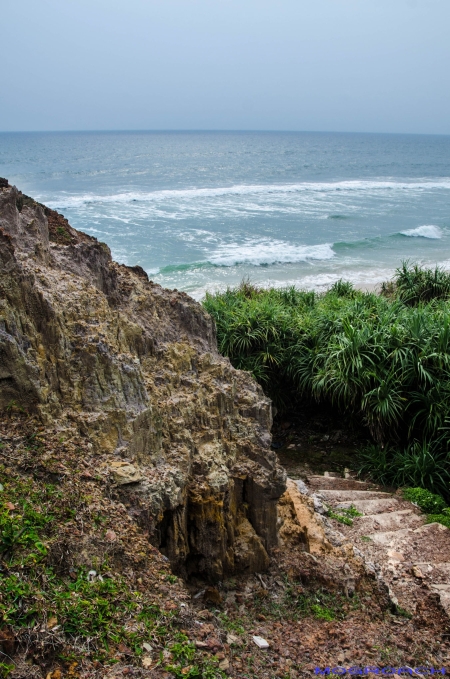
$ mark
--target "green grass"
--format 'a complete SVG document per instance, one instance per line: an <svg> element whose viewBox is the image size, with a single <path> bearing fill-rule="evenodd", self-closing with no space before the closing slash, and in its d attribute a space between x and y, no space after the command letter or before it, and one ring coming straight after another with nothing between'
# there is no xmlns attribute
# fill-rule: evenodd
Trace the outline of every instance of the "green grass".
<svg viewBox="0 0 450 679"><path fill-rule="evenodd" d="M7 662L1 662L0 660L0 678L3 679L7 679L7 678L10 674L14 668L14 665Z"/></svg>
<svg viewBox="0 0 450 679"><path fill-rule="evenodd" d="M310 589L305 588L295 581L286 580L286 587L280 600L264 597L255 597L255 607L257 611L275 619L288 619L296 620L310 616L322 620L345 619L349 609L359 608L360 603L357 596L349 599L339 592L331 592L321 587Z"/></svg>
<svg viewBox="0 0 450 679"><path fill-rule="evenodd" d="M6 625L19 634L54 617L60 629L68 639L88 640L92 649L96 649L97 658L107 658L111 647L122 642L139 654L143 643L152 635L164 634L171 627L173 615L153 606L147 606L142 594L131 589L125 578L118 574L106 576L109 569L107 561L96 565L98 573L105 573L105 577L88 581L87 569L80 568L69 577L60 575L55 569L49 557L55 526L63 524L72 514L74 508L69 507L70 499L50 484L8 476L0 471L0 479L3 489L0 493L0 559L3 567L0 573L0 627ZM140 633L130 632L125 624L132 617L141 622Z"/></svg>
<svg viewBox="0 0 450 679"><path fill-rule="evenodd" d="M0 465L0 627L11 630L19 642L29 639L36 629L43 631L49 620L55 633L47 653L60 661L79 660L83 656L107 665L118 662L117 654L121 643L130 649L134 665L143 651L143 642L150 642L170 652L170 660L161 654L159 666L178 678L199 679L224 679L225 675L219 668L220 661L215 657L206 658L180 629L177 611L165 611L149 599L146 592L136 591L127 577L105 558L92 560L97 576L89 577L88 568L61 568L52 561L52 546L59 538L58 530L84 508L91 499L68 486L62 489L37 479L21 477ZM91 518L92 526L102 531L105 516L97 512ZM12 668L5 657L0 665L0 678L7 678ZM175 584L177 577L160 569L159 574L162 581ZM31 447L41 445L34 436L26 444ZM28 644L29 652L33 652L33 644Z"/></svg>
<svg viewBox="0 0 450 679"><path fill-rule="evenodd" d="M349 282L339 281L325 295L300 291L294 288L261 290L246 282L237 288L205 297L204 306L215 320L220 351L229 358L235 367L250 371L281 410L297 400L305 399L329 406L366 426L375 447L360 463L364 473L373 472L379 482L422 487L449 497L450 471L448 455L450 443L450 274L439 269L429 270L405 263L397 271L394 282L380 295L355 291Z"/></svg>
<svg viewBox="0 0 450 679"><path fill-rule="evenodd" d="M203 660L201 665L195 663L196 653L196 648L194 643L190 642L187 636L182 633L178 633L175 638L175 642L168 647L171 654L171 659L170 663L166 665L165 669L178 679L218 679L226 679L226 674L220 670L218 666L219 660L214 656Z"/></svg>
<svg viewBox="0 0 450 679"><path fill-rule="evenodd" d="M413 615L409 612L401 607L397 605L395 607L395 614L400 617L403 617L408 619L412 619Z"/></svg>
<svg viewBox="0 0 450 679"><path fill-rule="evenodd" d="M335 619L334 611L318 604L311 604L311 611L314 615L316 619L331 621Z"/></svg>
<svg viewBox="0 0 450 679"><path fill-rule="evenodd" d="M238 619L230 619L226 613L219 613L218 616L224 628L227 632L236 633L234 634L240 635L244 634L245 630L244 624Z"/></svg>
<svg viewBox="0 0 450 679"><path fill-rule="evenodd" d="M352 504L349 508L338 508L334 510L330 508L328 510L328 516L346 525L352 526L354 518L364 515L356 509Z"/></svg>

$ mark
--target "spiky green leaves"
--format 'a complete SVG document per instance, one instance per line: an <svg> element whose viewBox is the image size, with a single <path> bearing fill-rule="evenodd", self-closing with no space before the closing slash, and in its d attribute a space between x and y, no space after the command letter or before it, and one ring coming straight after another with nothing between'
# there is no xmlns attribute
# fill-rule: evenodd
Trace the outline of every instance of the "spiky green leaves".
<svg viewBox="0 0 450 679"><path fill-rule="evenodd" d="M205 298L205 306L216 321L220 351L238 368L251 371L279 407L287 405L300 396L314 399L319 403L328 403L342 411L363 421L368 427L375 441L384 448L390 445L404 452L396 460L397 477L425 479L435 478L440 488L447 483L447 452L450 440L450 308L446 300L450 294L450 275L438 269L428 270L405 263L398 271L390 296L362 293L341 280L324 295L298 291L294 288L262 290L245 283L239 288Z"/></svg>

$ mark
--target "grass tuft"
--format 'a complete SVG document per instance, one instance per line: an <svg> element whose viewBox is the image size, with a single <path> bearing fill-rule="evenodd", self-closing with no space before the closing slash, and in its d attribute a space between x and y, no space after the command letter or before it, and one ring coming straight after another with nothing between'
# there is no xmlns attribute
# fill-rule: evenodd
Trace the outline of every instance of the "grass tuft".
<svg viewBox="0 0 450 679"><path fill-rule="evenodd" d="M357 517L363 516L363 514L356 509L352 504L349 508L338 508L334 510L330 508L328 510L328 516L334 519L343 524L351 526L353 525L353 519Z"/></svg>

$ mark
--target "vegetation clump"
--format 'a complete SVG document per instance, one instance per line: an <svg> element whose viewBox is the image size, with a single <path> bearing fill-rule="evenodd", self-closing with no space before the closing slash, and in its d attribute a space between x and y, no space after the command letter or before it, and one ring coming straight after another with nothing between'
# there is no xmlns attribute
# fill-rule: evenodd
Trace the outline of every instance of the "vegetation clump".
<svg viewBox="0 0 450 679"><path fill-rule="evenodd" d="M57 538L54 527L69 522L80 503L68 505L65 495L53 485L6 474L0 465L0 474L3 490L0 494L0 583L0 624L14 630L18 639L24 631L29 637L37 626L54 631L53 646L62 654L68 639L76 639L80 649L88 646L95 659L104 661L111 657L111 650L122 644L139 656L142 652L142 643L152 636L165 634L173 616L146 601L146 597L130 588L122 573L111 573L111 566L106 559L96 565L96 570L79 567L61 571L52 558L52 546ZM126 622L133 617L140 622L135 631L129 628Z"/></svg>
<svg viewBox="0 0 450 679"><path fill-rule="evenodd" d="M328 508L328 516L334 519L343 524L351 526L353 525L353 519L360 516L364 515L356 509L352 504L349 508L339 508L335 510Z"/></svg>
<svg viewBox="0 0 450 679"><path fill-rule="evenodd" d="M424 513L431 514L440 514L446 507L445 502L441 496L432 493L422 488L405 488L402 492L403 497L418 506Z"/></svg>
<svg viewBox="0 0 450 679"><path fill-rule="evenodd" d="M427 490L447 497L449 492L449 469L447 443L440 435L435 441L427 442L426 440L421 442L415 441L403 449L399 449L393 446L382 447L376 444L370 444L360 451L358 457L359 473L363 475L370 475L373 480L383 485L402 487L409 486Z"/></svg>
<svg viewBox="0 0 450 679"><path fill-rule="evenodd" d="M206 296L204 306L216 321L219 349L237 368L250 371L281 410L296 399L306 399L329 405L364 424L369 431L374 445L362 455L361 471L373 474L374 480L397 485L419 486L448 497L450 478L448 455L450 437L450 274L440 269L424 269L406 262L398 270L388 293L379 295L355 290L349 282L339 281L324 294L301 291L292 287L284 289L260 289L246 282L237 288Z"/></svg>
<svg viewBox="0 0 450 679"><path fill-rule="evenodd" d="M423 488L403 488L402 493L403 497L417 505L423 512L427 514L427 523L439 523L450 529L450 508L446 506L445 502L441 496L434 494Z"/></svg>

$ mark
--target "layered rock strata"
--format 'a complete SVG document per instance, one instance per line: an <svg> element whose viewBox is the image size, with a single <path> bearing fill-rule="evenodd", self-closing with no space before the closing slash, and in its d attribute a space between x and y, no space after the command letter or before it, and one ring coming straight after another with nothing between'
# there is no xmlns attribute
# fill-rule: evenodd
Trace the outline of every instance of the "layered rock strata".
<svg viewBox="0 0 450 679"><path fill-rule="evenodd" d="M182 292L165 290L150 281L141 267L127 267L113 262L108 246L72 228L63 217L4 183L0 187L0 409L13 404L38 413L44 422L57 421L62 429L76 429L90 439L94 451L108 452L108 468L98 472L109 473L111 492L119 496L135 520L147 529L150 538L169 558L174 569L184 575L195 573L217 580L232 572L262 570L268 565L268 552L276 544L277 502L285 487L285 476L270 448L271 404L249 374L234 369L228 360L218 355L213 321L198 303Z"/></svg>

